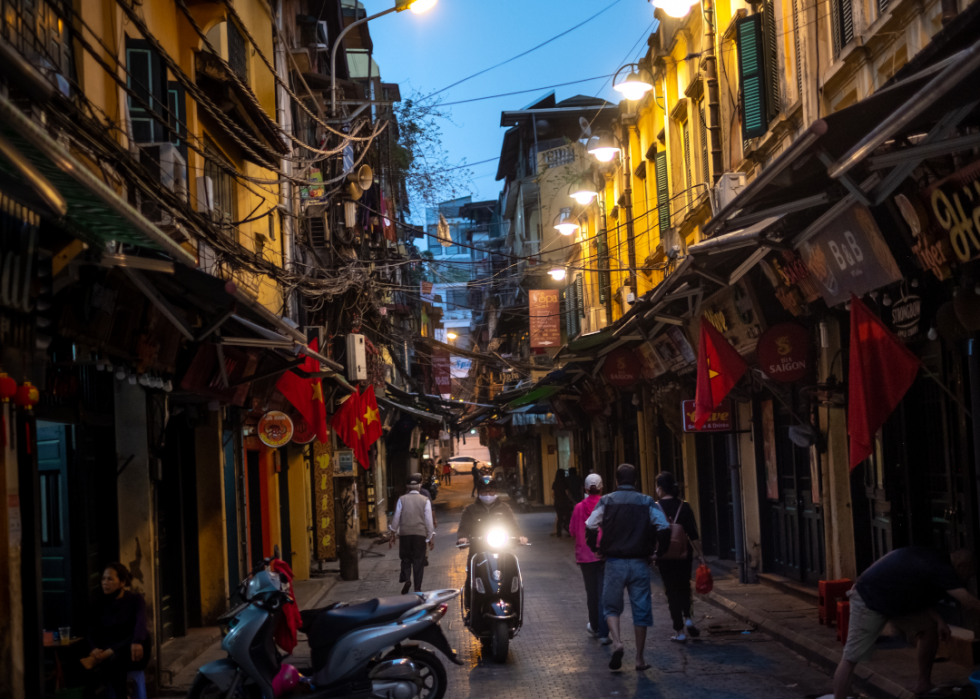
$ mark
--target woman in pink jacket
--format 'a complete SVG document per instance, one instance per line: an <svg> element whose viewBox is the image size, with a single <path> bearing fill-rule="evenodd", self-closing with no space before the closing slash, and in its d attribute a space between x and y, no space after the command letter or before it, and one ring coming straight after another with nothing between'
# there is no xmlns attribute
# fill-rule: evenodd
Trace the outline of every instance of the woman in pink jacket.
<svg viewBox="0 0 980 699"><path fill-rule="evenodd" d="M582 571L586 590L589 621L587 628L589 634L599 638L599 642L604 645L609 644L608 629L601 605L605 562L596 556L586 542L586 521L600 500L602 492L602 478L594 473L587 476L584 483L587 497L575 506L571 517L570 532L575 541L576 560Z"/></svg>

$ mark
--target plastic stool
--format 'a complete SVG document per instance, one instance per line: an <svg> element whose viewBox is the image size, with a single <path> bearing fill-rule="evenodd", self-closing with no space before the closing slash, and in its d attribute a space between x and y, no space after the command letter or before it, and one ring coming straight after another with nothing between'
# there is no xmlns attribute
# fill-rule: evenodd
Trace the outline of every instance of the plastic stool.
<svg viewBox="0 0 980 699"><path fill-rule="evenodd" d="M840 580L818 581L818 620L820 624L832 625L836 618L836 604L839 599L846 599L846 593L853 587L853 581L849 579L840 579Z"/></svg>
<svg viewBox="0 0 980 699"><path fill-rule="evenodd" d="M135 685L135 693L131 694L129 698L125 697L121 698L116 697L112 686L107 687L107 695L108 699L147 699L145 676L143 671L131 671L127 673L127 679Z"/></svg>
<svg viewBox="0 0 980 699"><path fill-rule="evenodd" d="M846 644L849 626L849 613L850 603L847 601L837 601L837 634L836 632L837 641L842 644Z"/></svg>

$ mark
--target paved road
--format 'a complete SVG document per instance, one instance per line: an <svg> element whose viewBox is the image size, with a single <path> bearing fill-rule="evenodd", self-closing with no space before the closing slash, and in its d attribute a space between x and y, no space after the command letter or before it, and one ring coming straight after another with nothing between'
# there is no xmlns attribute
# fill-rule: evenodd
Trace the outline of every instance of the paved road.
<svg viewBox="0 0 980 699"><path fill-rule="evenodd" d="M523 532L534 544L518 551L525 582L526 607L523 631L512 643L508 663L502 666L482 657L480 645L462 625L457 602L442 623L452 645L458 649L464 666L449 666L449 698L478 697L524 698L615 697L726 699L761 697L769 699L798 699L822 695L830 690L830 677L760 632L742 635L743 626L729 615L705 603L697 602L695 612L701 620L702 638L682 646L669 641L672 631L659 579L654 582L654 627L649 631L647 661L654 667L641 674L632 669L632 633L627 634L624 670L615 674L607 669L610 651L586 634L587 613L584 604L584 589L570 540L549 537L555 516L543 512L518 515ZM458 478L451 488L444 488L437 500L439 525L436 550L431 553L423 588L459 587L464 580L465 553L453 547L461 507L469 502L470 479ZM376 547L385 557L362 559L360 581L340 582L333 587L324 602L344 600L351 602L399 593L397 548ZM628 629L628 610L624 615L624 628Z"/></svg>

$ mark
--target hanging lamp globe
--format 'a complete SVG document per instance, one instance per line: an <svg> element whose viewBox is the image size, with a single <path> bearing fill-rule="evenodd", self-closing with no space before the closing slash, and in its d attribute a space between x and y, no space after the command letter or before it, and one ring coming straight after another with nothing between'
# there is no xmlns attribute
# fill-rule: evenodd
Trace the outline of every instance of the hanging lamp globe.
<svg viewBox="0 0 980 699"><path fill-rule="evenodd" d="M572 217L570 208L563 208L557 216L557 223L554 224L554 228L559 231L562 235L569 236L575 233L580 227L578 223Z"/></svg>
<svg viewBox="0 0 980 699"><path fill-rule="evenodd" d="M637 101L643 98L646 93L653 89L653 85L642 79L638 73L634 72L630 72L624 80L614 86L613 89L621 93L625 99L632 101ZM685 0L674 0L683 2Z"/></svg>
<svg viewBox="0 0 980 699"><path fill-rule="evenodd" d="M549 270L549 275L556 281L561 281L565 279L566 273L565 269L562 267L555 267Z"/></svg>
<svg viewBox="0 0 980 699"><path fill-rule="evenodd" d="M653 4L664 11L669 17L676 18L682 18L688 14L695 3L688 2L687 0L654 0Z"/></svg>
<svg viewBox="0 0 980 699"><path fill-rule="evenodd" d="M608 133L601 133L590 141L588 148L588 152L601 162L610 162L619 155L620 148L616 143L614 137Z"/></svg>
<svg viewBox="0 0 980 699"><path fill-rule="evenodd" d="M598 193L593 185L584 180L572 185L570 196L580 205L585 206L591 203L593 199L597 197Z"/></svg>

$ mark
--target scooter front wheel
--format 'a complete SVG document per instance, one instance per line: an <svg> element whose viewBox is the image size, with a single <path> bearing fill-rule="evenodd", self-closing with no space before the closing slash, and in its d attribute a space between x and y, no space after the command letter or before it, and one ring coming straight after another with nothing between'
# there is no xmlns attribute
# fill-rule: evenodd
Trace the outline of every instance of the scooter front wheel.
<svg viewBox="0 0 980 699"><path fill-rule="evenodd" d="M418 666L422 687L414 699L442 699L446 693L448 680L446 671L439 657L433 652L418 646L413 647L405 647L387 656L386 659L392 659L400 657L408 659Z"/></svg>
<svg viewBox="0 0 980 699"><path fill-rule="evenodd" d="M494 625L491 646L492 655L495 662L501 664L506 663L509 649L509 628L506 621L497 621Z"/></svg>

